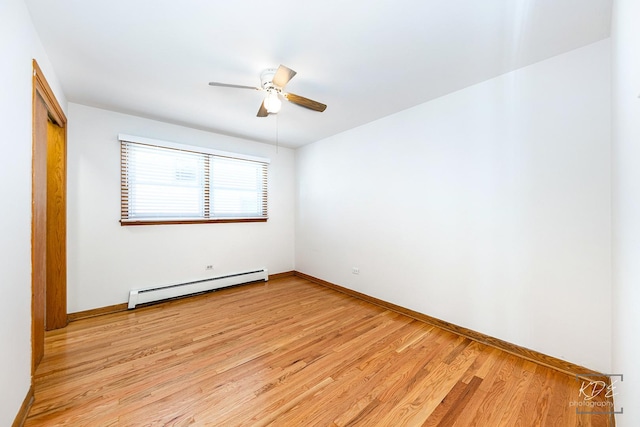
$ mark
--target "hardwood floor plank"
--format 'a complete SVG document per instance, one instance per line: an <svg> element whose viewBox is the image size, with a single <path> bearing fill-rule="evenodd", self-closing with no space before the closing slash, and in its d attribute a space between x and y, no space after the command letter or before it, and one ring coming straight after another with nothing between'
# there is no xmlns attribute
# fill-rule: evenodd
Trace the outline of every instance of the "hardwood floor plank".
<svg viewBox="0 0 640 427"><path fill-rule="evenodd" d="M264 284L251 284L132 310L78 320L46 335L45 356L34 378L34 401L24 426L185 426L189 425L306 426L522 425L575 425L611 425L604 416L577 416L569 404L578 390L575 378L404 315L290 275Z"/></svg>
<svg viewBox="0 0 640 427"><path fill-rule="evenodd" d="M450 359L449 355L443 359L441 367L438 367L436 371L432 372L422 386L416 387L416 389L425 388L420 393L410 392L403 399L406 403L406 417L407 421L404 425L422 425L428 418L460 379L475 359L479 353L479 343L471 343L466 346L464 351L452 361L448 362ZM393 416L387 418L390 424L395 422ZM437 375L442 371L442 376ZM461 344L464 344L465 338ZM455 348L452 352L456 352Z"/></svg>
<svg viewBox="0 0 640 427"><path fill-rule="evenodd" d="M481 378L475 376L467 383L459 381L436 408L433 412L422 425L423 427L450 426L454 424L456 420L465 408L466 405L471 398L482 381Z"/></svg>
<svg viewBox="0 0 640 427"><path fill-rule="evenodd" d="M518 408L525 397L536 368L535 364L529 361L525 360L518 370L513 378L508 378L508 385L504 396L498 404L505 408L510 408L510 410L504 411L498 421L497 425L503 425L508 426L516 424L517 412L513 409Z"/></svg>
<svg viewBox="0 0 640 427"><path fill-rule="evenodd" d="M479 420L483 417L487 410L492 410L491 401L488 397L490 391L494 388L494 384L498 379L498 375L504 365L510 363L512 356L506 353L493 349L484 364L477 370L477 376L483 380L478 386L473 398L467 405L456 421L454 426L463 426L480 425Z"/></svg>

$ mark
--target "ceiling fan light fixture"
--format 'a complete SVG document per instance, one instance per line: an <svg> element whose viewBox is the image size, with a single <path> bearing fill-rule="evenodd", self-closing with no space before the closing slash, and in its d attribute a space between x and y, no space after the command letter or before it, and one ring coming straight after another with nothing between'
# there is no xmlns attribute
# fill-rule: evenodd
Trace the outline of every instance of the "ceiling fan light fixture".
<svg viewBox="0 0 640 427"><path fill-rule="evenodd" d="M270 90L264 101L264 106L268 113L277 113L280 111L282 104L281 100L280 100L276 91Z"/></svg>

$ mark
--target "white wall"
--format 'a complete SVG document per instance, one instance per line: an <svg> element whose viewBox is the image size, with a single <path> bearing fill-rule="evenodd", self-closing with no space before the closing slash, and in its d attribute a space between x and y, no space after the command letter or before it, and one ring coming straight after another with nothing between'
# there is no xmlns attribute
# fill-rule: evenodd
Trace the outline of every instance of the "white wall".
<svg viewBox="0 0 640 427"><path fill-rule="evenodd" d="M640 33L637 28L637 18L640 14L640 3L636 0L614 0L612 34L613 84L613 253L613 373L624 374L624 381L618 384L616 400L617 410L624 407L624 414L617 416L617 426L640 426L640 342L640 124L640 56Z"/></svg>
<svg viewBox="0 0 640 427"><path fill-rule="evenodd" d="M22 0L2 0L0 4L0 114L2 120L3 136L0 140L0 201L0 266L0 340L2 347L0 354L0 425L5 426L11 425L30 387L31 363L31 197L32 97L32 58L37 60L62 107L66 109L66 102L33 26L27 9Z"/></svg>
<svg viewBox="0 0 640 427"><path fill-rule="evenodd" d="M294 270L294 155L291 149L262 144L71 103L69 107L68 154L68 311L74 312L126 302L129 290L133 288L179 283L253 268L268 267L270 274ZM269 219L267 223L252 223L126 226L120 226L120 149L117 134L122 133L271 158L269 177ZM213 271L205 271L205 265L214 265Z"/></svg>
<svg viewBox="0 0 640 427"><path fill-rule="evenodd" d="M297 182L296 269L316 277L529 348L597 370L610 371L611 294L610 91L610 49L608 39L510 73L299 149L296 154ZM360 275L351 274L352 266L360 268Z"/></svg>

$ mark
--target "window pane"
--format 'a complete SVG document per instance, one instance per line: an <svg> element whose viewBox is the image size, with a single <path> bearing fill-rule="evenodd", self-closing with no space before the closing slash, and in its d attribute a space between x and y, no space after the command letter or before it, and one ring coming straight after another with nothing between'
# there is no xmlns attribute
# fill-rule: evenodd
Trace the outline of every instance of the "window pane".
<svg viewBox="0 0 640 427"><path fill-rule="evenodd" d="M233 159L215 158L212 162L211 170L212 182L212 188L211 203L212 215L217 217L258 216L263 215L263 194L264 164Z"/></svg>
<svg viewBox="0 0 640 427"><path fill-rule="evenodd" d="M146 146L138 146L130 150L128 166L129 202L129 218L136 218L181 217L196 218L204 218L204 191L205 187L204 166L204 156L199 154L184 152L178 150L162 149Z"/></svg>

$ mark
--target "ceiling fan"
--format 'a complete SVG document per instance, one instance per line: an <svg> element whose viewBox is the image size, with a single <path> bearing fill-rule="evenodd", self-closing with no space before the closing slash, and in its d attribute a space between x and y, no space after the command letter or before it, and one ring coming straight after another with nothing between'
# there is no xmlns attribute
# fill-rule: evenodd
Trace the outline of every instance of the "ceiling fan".
<svg viewBox="0 0 640 427"><path fill-rule="evenodd" d="M326 109L326 105L316 101L291 93L284 92L284 89L287 84L296 74L296 72L281 64L277 69L268 69L263 71L260 76L261 82L261 87L248 86L215 82L209 82L211 86L259 90L267 93L257 113L257 117L267 117L270 113L275 114L280 111L281 103L280 99L281 97L293 103L315 111L322 112Z"/></svg>

